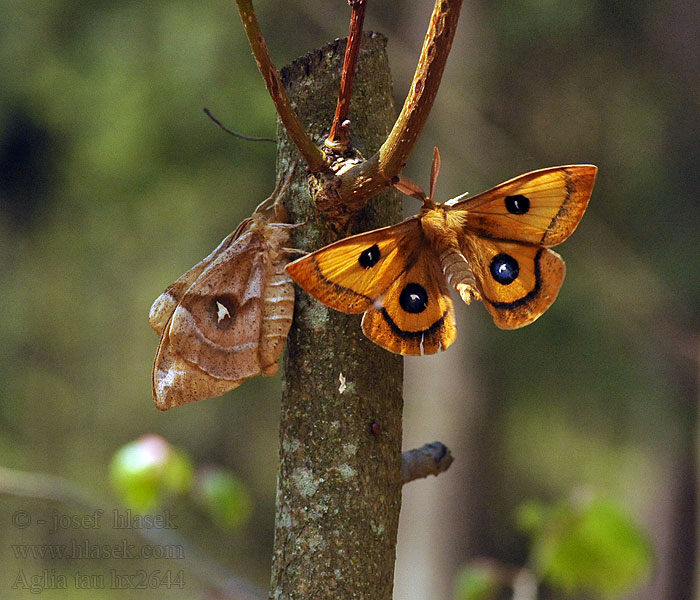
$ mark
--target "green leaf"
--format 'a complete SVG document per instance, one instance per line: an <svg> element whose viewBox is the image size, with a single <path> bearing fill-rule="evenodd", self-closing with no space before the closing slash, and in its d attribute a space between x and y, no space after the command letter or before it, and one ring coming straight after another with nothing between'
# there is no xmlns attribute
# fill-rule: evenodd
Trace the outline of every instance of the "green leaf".
<svg viewBox="0 0 700 600"><path fill-rule="evenodd" d="M247 486L233 474L222 469L210 467L198 470L193 495L198 504L204 508L210 516L213 522L221 529L229 531L236 529L247 523L252 513L252 498Z"/></svg>
<svg viewBox="0 0 700 600"><path fill-rule="evenodd" d="M464 566L455 577L453 588L453 600L495 600L503 589L507 585L506 574L501 566L494 562L483 560L475 560Z"/></svg>
<svg viewBox="0 0 700 600"><path fill-rule="evenodd" d="M593 497L563 502L549 507L530 503L521 508L518 520L522 528L532 535L532 563L537 576L542 580L569 593L588 592L604 598L612 598L631 591L639 585L649 573L653 560L653 551L647 535L625 512L619 504L607 499Z"/></svg>

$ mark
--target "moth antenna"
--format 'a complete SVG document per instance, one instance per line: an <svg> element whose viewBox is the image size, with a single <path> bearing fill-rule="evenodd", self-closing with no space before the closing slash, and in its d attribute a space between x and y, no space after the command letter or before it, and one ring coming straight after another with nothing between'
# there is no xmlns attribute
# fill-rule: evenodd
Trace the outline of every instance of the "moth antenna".
<svg viewBox="0 0 700 600"><path fill-rule="evenodd" d="M430 190L429 199L434 201L434 192L441 165L441 159L437 145L434 148L430 182Z"/></svg>
<svg viewBox="0 0 700 600"><path fill-rule="evenodd" d="M264 137L246 136L248 135L241 134L230 129L223 125L211 112L207 107L204 107L203 110L212 121L221 129L227 133L235 137L248 141L252 141L257 142L261 141L266 142L276 142L276 139L272 138Z"/></svg>
<svg viewBox="0 0 700 600"><path fill-rule="evenodd" d="M426 195L421 186L407 177L400 175L393 182L394 187L404 194L412 197L420 201L424 204L426 203L427 199Z"/></svg>

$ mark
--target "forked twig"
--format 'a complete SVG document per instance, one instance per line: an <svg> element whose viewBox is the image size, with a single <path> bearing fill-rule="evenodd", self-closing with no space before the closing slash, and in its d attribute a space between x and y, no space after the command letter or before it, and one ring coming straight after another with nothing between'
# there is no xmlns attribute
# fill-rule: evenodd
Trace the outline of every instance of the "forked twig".
<svg viewBox="0 0 700 600"><path fill-rule="evenodd" d="M391 132L378 152L365 162L345 172L342 176L338 194L350 207L362 207L367 200L387 186L392 184L405 165L422 130L431 109L438 90L455 33L463 0L436 0L433 11L411 87L400 113Z"/></svg>
<svg viewBox="0 0 700 600"><path fill-rule="evenodd" d="M328 172L331 176L330 166L333 161L333 173L340 173L332 189L324 190L322 185L317 189L316 203L338 219L362 209L371 198L386 187L395 183L409 157L426 121L436 96L455 33L463 0L436 0L420 57L409 93L391 132L378 152L369 159L350 168L338 168L343 159L341 152L349 147L347 118L366 0L348 0L353 8L350 31L335 119L325 145L328 151L337 155L331 158L313 143L293 109L282 87L279 75L270 58L252 6L252 0L236 0L244 27L259 68L284 126L313 174Z"/></svg>

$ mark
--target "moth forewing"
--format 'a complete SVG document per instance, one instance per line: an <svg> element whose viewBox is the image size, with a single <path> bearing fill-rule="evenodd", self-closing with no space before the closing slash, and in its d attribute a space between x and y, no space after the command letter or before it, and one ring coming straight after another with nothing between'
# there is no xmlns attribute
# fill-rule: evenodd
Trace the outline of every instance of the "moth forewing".
<svg viewBox="0 0 700 600"><path fill-rule="evenodd" d="M237 230L230 234L206 257L191 268L166 289L152 304L149 314L149 325L160 335L175 309L187 291L200 275L214 260L220 254L238 237L239 231L249 220L245 220Z"/></svg>
<svg viewBox="0 0 700 600"><path fill-rule="evenodd" d="M559 244L573 233L585 212L594 184L597 168L592 165L566 165L538 170L514 178L487 191L452 205L453 210L463 218L465 227L478 235L495 239L515 241L549 247Z"/></svg>

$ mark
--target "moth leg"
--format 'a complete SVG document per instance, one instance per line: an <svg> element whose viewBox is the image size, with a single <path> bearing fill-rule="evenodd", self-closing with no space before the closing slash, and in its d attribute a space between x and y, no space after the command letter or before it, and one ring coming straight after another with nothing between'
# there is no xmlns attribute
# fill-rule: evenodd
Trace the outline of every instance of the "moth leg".
<svg viewBox="0 0 700 600"><path fill-rule="evenodd" d="M478 290L476 280L471 268L467 260L461 252L455 248L449 247L439 256L443 272L449 284L457 291L464 302L468 305L473 300L481 300L481 295Z"/></svg>
<svg viewBox="0 0 700 600"><path fill-rule="evenodd" d="M290 248L284 247L281 251L291 256L296 255L300 257L309 255L311 253L310 252L303 250L294 248Z"/></svg>
<svg viewBox="0 0 700 600"><path fill-rule="evenodd" d="M276 225L282 228L291 229L295 229L299 227L301 227L308 224L309 220L308 218L303 221L304 222L296 223L288 223L284 222L276 223Z"/></svg>
<svg viewBox="0 0 700 600"><path fill-rule="evenodd" d="M281 199L287 192L291 184L293 176L297 166L298 162L294 162L289 169L285 178L277 181L274 189L271 195L260 203L253 212L258 213L269 212L271 209L274 210L275 217L278 221L283 222L287 220L287 214L281 204Z"/></svg>

